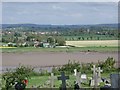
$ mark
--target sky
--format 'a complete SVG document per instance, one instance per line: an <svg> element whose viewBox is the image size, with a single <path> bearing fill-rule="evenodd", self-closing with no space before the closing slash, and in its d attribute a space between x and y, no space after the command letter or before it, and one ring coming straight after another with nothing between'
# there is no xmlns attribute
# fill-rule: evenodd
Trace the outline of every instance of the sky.
<svg viewBox="0 0 120 90"><path fill-rule="evenodd" d="M45 24L62 25L73 25L78 24L82 25L91 24L100 24L117 23L118 21L118 3L114 2L3 2L2 5L2 23L5 24L24 24L28 23L37 24Z"/></svg>
<svg viewBox="0 0 120 90"><path fill-rule="evenodd" d="M3 2L119 2L119 0L0 0Z"/></svg>

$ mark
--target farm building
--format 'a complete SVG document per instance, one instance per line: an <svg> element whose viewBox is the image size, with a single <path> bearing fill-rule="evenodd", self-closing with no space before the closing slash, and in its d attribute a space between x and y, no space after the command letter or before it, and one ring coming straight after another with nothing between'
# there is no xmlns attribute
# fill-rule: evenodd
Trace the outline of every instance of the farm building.
<svg viewBox="0 0 120 90"><path fill-rule="evenodd" d="M50 47L50 43L43 43L43 47L46 48Z"/></svg>

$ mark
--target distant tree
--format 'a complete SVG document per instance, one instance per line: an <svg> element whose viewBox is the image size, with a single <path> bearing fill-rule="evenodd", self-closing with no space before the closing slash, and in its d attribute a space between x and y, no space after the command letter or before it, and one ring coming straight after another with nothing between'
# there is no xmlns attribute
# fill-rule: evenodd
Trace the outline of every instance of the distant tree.
<svg viewBox="0 0 120 90"><path fill-rule="evenodd" d="M82 40L84 40L84 37L82 37Z"/></svg>
<svg viewBox="0 0 120 90"><path fill-rule="evenodd" d="M54 43L58 43L59 46L64 46L66 43L64 38L60 37L58 37L57 39L56 37L56 42Z"/></svg>
<svg viewBox="0 0 120 90"><path fill-rule="evenodd" d="M15 32L14 35L16 37L22 37L22 36L19 32Z"/></svg>
<svg viewBox="0 0 120 90"><path fill-rule="evenodd" d="M97 36L97 40L100 40L99 36L98 38Z"/></svg>
<svg viewBox="0 0 120 90"><path fill-rule="evenodd" d="M52 44L56 41L55 40L54 38L50 36L50 37L47 38L47 42L51 44Z"/></svg>
<svg viewBox="0 0 120 90"><path fill-rule="evenodd" d="M93 38L91 35L90 39L92 40Z"/></svg>
<svg viewBox="0 0 120 90"><path fill-rule="evenodd" d="M78 40L81 40L81 37L78 37Z"/></svg>
<svg viewBox="0 0 120 90"><path fill-rule="evenodd" d="M6 42L5 38L2 37L2 42Z"/></svg>
<svg viewBox="0 0 120 90"><path fill-rule="evenodd" d="M89 40L88 36L87 39L88 40Z"/></svg>

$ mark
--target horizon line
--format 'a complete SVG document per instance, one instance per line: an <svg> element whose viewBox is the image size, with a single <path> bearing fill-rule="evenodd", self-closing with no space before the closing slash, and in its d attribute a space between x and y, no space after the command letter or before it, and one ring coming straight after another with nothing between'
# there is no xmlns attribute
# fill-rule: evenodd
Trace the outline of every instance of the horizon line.
<svg viewBox="0 0 120 90"><path fill-rule="evenodd" d="M1 23L4 24L29 24L42 25L96 25L109 24L120 24L118 23L102 23L96 24L98 23L94 24L45 24L33 23Z"/></svg>

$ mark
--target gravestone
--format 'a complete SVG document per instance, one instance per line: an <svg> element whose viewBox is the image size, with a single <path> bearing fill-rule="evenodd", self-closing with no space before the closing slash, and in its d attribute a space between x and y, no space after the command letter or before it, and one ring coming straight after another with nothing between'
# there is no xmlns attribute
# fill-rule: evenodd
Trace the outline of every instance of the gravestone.
<svg viewBox="0 0 120 90"><path fill-rule="evenodd" d="M85 74L81 74L81 78L79 79L81 79L81 83L87 83L87 75Z"/></svg>
<svg viewBox="0 0 120 90"><path fill-rule="evenodd" d="M94 64L92 69L91 69L93 72L93 78L95 76L96 72L97 69L95 65Z"/></svg>
<svg viewBox="0 0 120 90"><path fill-rule="evenodd" d="M97 88L98 84L98 78L97 69L95 65L92 66L94 67L90 70L93 70L93 75L90 86L94 86L94 88Z"/></svg>
<svg viewBox="0 0 120 90"><path fill-rule="evenodd" d="M117 90L120 90L120 74L112 74L110 75L111 83L111 88L117 88Z"/></svg>
<svg viewBox="0 0 120 90"><path fill-rule="evenodd" d="M77 69L74 69L74 76L77 76Z"/></svg>
<svg viewBox="0 0 120 90"><path fill-rule="evenodd" d="M77 72L77 69L74 69L74 74L76 78L76 83L78 83L79 87L81 87L81 83L80 72Z"/></svg>
<svg viewBox="0 0 120 90"><path fill-rule="evenodd" d="M101 80L101 72L102 72L104 71L100 69L102 68L98 67L97 71L98 75L97 73L98 77L98 84L100 84Z"/></svg>
<svg viewBox="0 0 120 90"><path fill-rule="evenodd" d="M50 87L53 88L54 86L54 80L58 78L57 77L53 75L55 74L51 73L50 83Z"/></svg>
<svg viewBox="0 0 120 90"><path fill-rule="evenodd" d="M94 87L97 88L98 84L98 77L96 72L94 78L94 83L95 83Z"/></svg>
<svg viewBox="0 0 120 90"><path fill-rule="evenodd" d="M57 79L62 81L61 89L63 90L66 90L66 80L69 79L69 76L65 76L65 74L66 73L62 72L60 77L57 77L59 78Z"/></svg>

